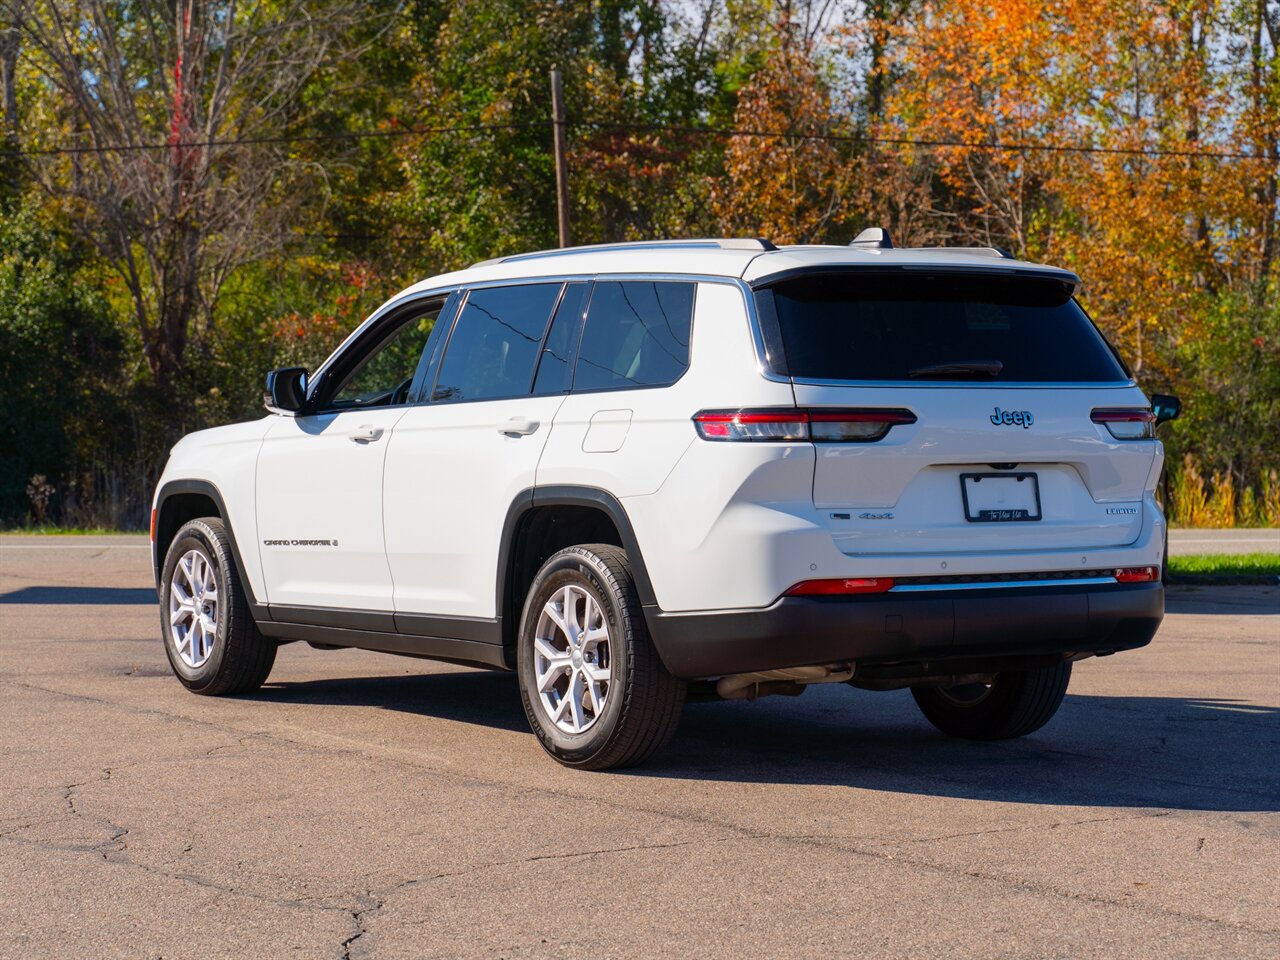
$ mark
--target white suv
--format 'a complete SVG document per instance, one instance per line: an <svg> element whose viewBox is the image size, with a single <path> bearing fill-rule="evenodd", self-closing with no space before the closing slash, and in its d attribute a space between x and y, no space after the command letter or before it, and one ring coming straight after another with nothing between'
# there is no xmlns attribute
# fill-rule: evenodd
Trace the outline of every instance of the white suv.
<svg viewBox="0 0 1280 960"><path fill-rule="evenodd" d="M951 736L1013 738L1040 728L1061 704L1073 661L1146 645L1162 620L1164 520L1153 494L1164 460L1150 404L1073 296L1081 281L1068 271L1016 261L994 249L894 249L884 231L870 230L849 246L781 247L757 239L635 243L505 257L415 284L373 313L316 372L285 368L267 377L266 419L193 433L175 446L155 496L151 533L166 649L178 679L198 694L246 693L265 682L280 642L360 648L517 671L525 712L540 742L560 763L597 770L641 762L671 738L688 692L742 699L836 681L875 691L910 687L927 719Z"/></svg>

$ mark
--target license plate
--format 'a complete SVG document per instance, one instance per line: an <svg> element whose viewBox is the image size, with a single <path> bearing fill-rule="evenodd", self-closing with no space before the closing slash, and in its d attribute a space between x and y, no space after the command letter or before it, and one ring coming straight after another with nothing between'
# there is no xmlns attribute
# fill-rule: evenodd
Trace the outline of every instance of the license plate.
<svg viewBox="0 0 1280 960"><path fill-rule="evenodd" d="M961 473L962 493L966 518L969 522L992 522L1037 521L1042 518L1037 475L1033 473Z"/></svg>

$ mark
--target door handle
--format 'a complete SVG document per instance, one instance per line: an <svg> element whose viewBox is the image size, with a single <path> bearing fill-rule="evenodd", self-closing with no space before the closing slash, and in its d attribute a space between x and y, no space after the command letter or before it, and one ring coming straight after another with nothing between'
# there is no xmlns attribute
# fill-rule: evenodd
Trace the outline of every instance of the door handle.
<svg viewBox="0 0 1280 960"><path fill-rule="evenodd" d="M355 429L349 434L349 438L354 442L365 444L378 440L384 432L383 428L369 424L365 424Z"/></svg>
<svg viewBox="0 0 1280 960"><path fill-rule="evenodd" d="M497 432L506 435L529 435L535 432L540 426L539 421L517 416L497 426Z"/></svg>

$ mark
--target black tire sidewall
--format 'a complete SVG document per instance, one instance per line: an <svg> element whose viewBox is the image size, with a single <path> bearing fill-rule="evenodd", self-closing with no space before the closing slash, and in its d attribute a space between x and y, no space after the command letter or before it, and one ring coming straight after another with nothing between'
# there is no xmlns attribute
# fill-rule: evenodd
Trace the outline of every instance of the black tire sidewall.
<svg viewBox="0 0 1280 960"><path fill-rule="evenodd" d="M1071 662L1053 667L996 674L990 693L981 700L970 705L955 702L934 688L912 688L912 694L922 712L933 725L949 736L973 740L1001 740L1021 737L1040 729L1052 718L1061 703L1071 677Z"/></svg>
<svg viewBox="0 0 1280 960"><path fill-rule="evenodd" d="M218 678L228 647L228 631L231 613L230 604L233 591L228 582L228 558L210 527L202 521L192 521L182 528L170 546L166 556L161 583L160 614L166 654L176 676L188 689L199 691L210 685ZM199 549L213 565L219 595L217 629L213 651L203 665L193 668L184 663L175 648L169 622L169 599L174 572L181 557L193 549Z"/></svg>
<svg viewBox="0 0 1280 960"><path fill-rule="evenodd" d="M517 638L517 668L522 701L531 726L547 751L566 765L585 764L606 748L616 732L622 715L631 659L626 648L628 631L618 599L613 591L601 578L594 564L604 562L588 551L578 550L552 558L535 579L526 601ZM533 637L543 606L556 591L570 584L584 588L596 601L604 612L608 628L612 676L604 712L590 728L581 734L568 734L556 727L547 715L538 697L533 662Z"/></svg>

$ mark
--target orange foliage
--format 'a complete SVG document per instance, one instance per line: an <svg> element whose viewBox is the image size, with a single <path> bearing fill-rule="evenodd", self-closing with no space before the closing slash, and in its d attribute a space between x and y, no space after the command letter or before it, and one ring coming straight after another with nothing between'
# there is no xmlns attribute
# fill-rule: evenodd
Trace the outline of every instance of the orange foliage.
<svg viewBox="0 0 1280 960"><path fill-rule="evenodd" d="M384 281L373 266L367 263L356 262L337 265L335 269L345 290L333 297L333 310L304 314L296 311L270 320L268 334L274 345L279 363L295 363L313 368L353 329L362 321L373 305L370 301L370 292L378 296Z"/></svg>
<svg viewBox="0 0 1280 960"><path fill-rule="evenodd" d="M1263 189L1275 174L1275 161L1223 161L1174 155L1142 156L1121 151L1273 151L1278 120L1274 102L1258 91L1243 104L1237 102L1239 82L1210 62L1225 30L1214 3L1134 4L1120 0L944 0L889 28L885 70L897 77L875 133L938 144L927 149L903 146L882 159L877 172L923 165L945 185L947 213L929 240L1007 245L1021 254L1051 260L1077 269L1087 280L1084 298L1139 371L1166 358L1175 338L1197 336L1195 303L1204 292L1229 279L1257 280L1268 268L1261 238L1274 228L1274 194ZM1007 150L973 149L972 144L1002 144Z"/></svg>
<svg viewBox="0 0 1280 960"><path fill-rule="evenodd" d="M827 91L813 64L812 51L794 38L784 22L782 41L739 96L733 128L745 132L728 140L724 160L726 175L713 194L713 207L727 234L766 236L776 242L795 243L819 242L850 214L856 168L847 142L812 139L811 135L828 136L841 133ZM781 138L758 135L782 131L793 135Z"/></svg>

